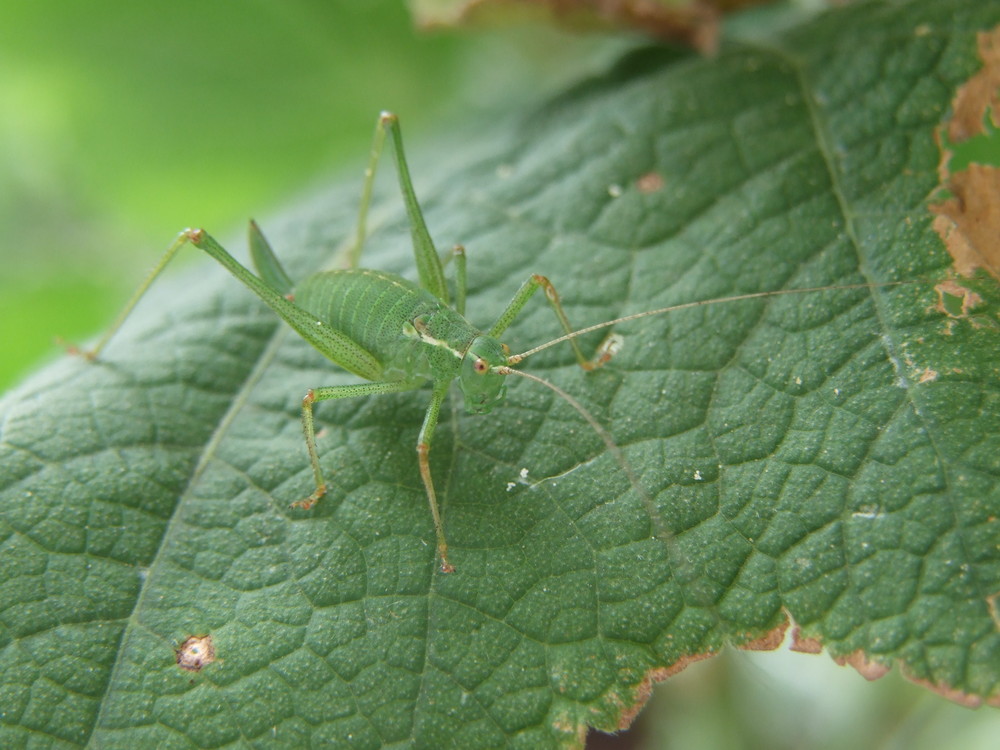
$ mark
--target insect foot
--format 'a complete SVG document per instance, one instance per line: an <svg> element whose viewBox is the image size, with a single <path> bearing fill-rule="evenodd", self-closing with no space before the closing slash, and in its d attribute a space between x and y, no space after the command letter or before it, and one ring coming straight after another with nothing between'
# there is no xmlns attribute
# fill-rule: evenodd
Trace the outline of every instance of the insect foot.
<svg viewBox="0 0 1000 750"><path fill-rule="evenodd" d="M624 344L624 340L622 336L614 333L609 333L598 347L593 358L584 365L585 371L590 371L598 369L602 367L614 357L620 351Z"/></svg>
<svg viewBox="0 0 1000 750"><path fill-rule="evenodd" d="M456 569L448 560L447 554L448 550L439 509L431 476L429 462L430 444L421 440L417 445L418 463L421 475L427 494L434 523L437 542L437 551L440 558L440 572L445 573L453 573Z"/></svg>
<svg viewBox="0 0 1000 750"><path fill-rule="evenodd" d="M301 508L307 510L311 509L326 493L326 485L324 484L317 487L316 489L308 498L290 503L290 507Z"/></svg>
<svg viewBox="0 0 1000 750"><path fill-rule="evenodd" d="M326 493L326 486L320 466L318 451L316 445L316 436L313 412L313 405L317 399L315 389L309 389L302 400L302 423L308 454L316 485L314 492L306 499L290 503L291 507L297 507L310 510Z"/></svg>
<svg viewBox="0 0 1000 750"><path fill-rule="evenodd" d="M95 350L90 350L82 349L75 344L66 340L59 336L55 336L55 344L63 349L71 356L78 356L92 362L96 360L97 356Z"/></svg>

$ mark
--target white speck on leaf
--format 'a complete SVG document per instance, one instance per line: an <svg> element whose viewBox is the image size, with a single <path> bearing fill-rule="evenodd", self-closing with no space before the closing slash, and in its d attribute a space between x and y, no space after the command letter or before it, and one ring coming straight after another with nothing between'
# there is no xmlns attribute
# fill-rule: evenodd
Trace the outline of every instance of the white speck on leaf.
<svg viewBox="0 0 1000 750"><path fill-rule="evenodd" d="M877 519L882 518L884 514L877 505L871 504L861 506L858 510L857 510L852 513L852 517L864 519Z"/></svg>

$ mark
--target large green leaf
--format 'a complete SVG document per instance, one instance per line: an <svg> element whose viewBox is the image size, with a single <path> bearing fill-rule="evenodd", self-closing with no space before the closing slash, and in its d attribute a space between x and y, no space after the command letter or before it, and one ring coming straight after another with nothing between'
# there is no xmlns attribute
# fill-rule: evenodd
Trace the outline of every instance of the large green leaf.
<svg viewBox="0 0 1000 750"><path fill-rule="evenodd" d="M970 700L1000 696L1000 643L994 598L1000 587L997 299L983 282L975 314L949 318L937 310L935 286L951 265L926 210L937 179L934 133L957 86L976 69L975 30L1000 22L1000 10L979 0L851 5L783 35L731 47L711 61L648 51L536 111L484 129L435 162L411 144L414 172L432 233L443 246L463 240L470 257L470 319L487 327L529 272L553 278L577 326L678 302L760 290L920 278L923 283L714 305L621 325L625 348L606 369L584 375L564 348L552 348L524 364L578 397L610 430L639 478L640 492L576 412L533 383L512 381L506 404L489 416L467 416L452 400L435 437L433 460L456 574L436 573L432 527L413 451L427 392L323 404L322 462L335 477L331 491L311 513L287 507L312 489L297 413L305 388L353 381L296 338L235 281L206 261L195 275L159 285L95 365L67 356L3 400L0 427L0 745L126 747L316 746L541 747L577 744L586 724L614 729L642 698L648 678L691 658L770 634L790 618L835 655L905 668L912 677ZM357 181L263 226L296 278L323 264L351 231ZM366 251L365 264L412 275L409 232L394 194ZM551 312L539 300L509 330L508 343L518 351L559 333ZM179 668L174 650L191 635L211 635L218 659L197 673ZM652 538L657 518L670 528L668 541Z"/></svg>

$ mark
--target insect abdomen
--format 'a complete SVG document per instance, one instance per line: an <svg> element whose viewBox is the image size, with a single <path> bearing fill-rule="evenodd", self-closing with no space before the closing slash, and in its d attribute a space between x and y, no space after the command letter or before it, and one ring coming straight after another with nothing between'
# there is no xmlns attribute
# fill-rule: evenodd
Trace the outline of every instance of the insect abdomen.
<svg viewBox="0 0 1000 750"><path fill-rule="evenodd" d="M405 336L403 331L417 319L433 321L435 330L445 329L443 334L449 342L457 338L456 346L466 345L478 333L464 319L429 292L409 281L393 274L365 269L320 272L309 277L295 290L296 303L367 349L385 366L399 361L407 343L426 348L426 344Z"/></svg>

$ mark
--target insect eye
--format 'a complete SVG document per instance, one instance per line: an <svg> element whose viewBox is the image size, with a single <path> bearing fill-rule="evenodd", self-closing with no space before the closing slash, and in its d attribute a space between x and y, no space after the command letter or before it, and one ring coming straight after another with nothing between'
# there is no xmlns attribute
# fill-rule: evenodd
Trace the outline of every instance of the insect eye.
<svg viewBox="0 0 1000 750"><path fill-rule="evenodd" d="M473 364L474 371L480 374L486 373L489 369L488 363L482 358L477 358Z"/></svg>

